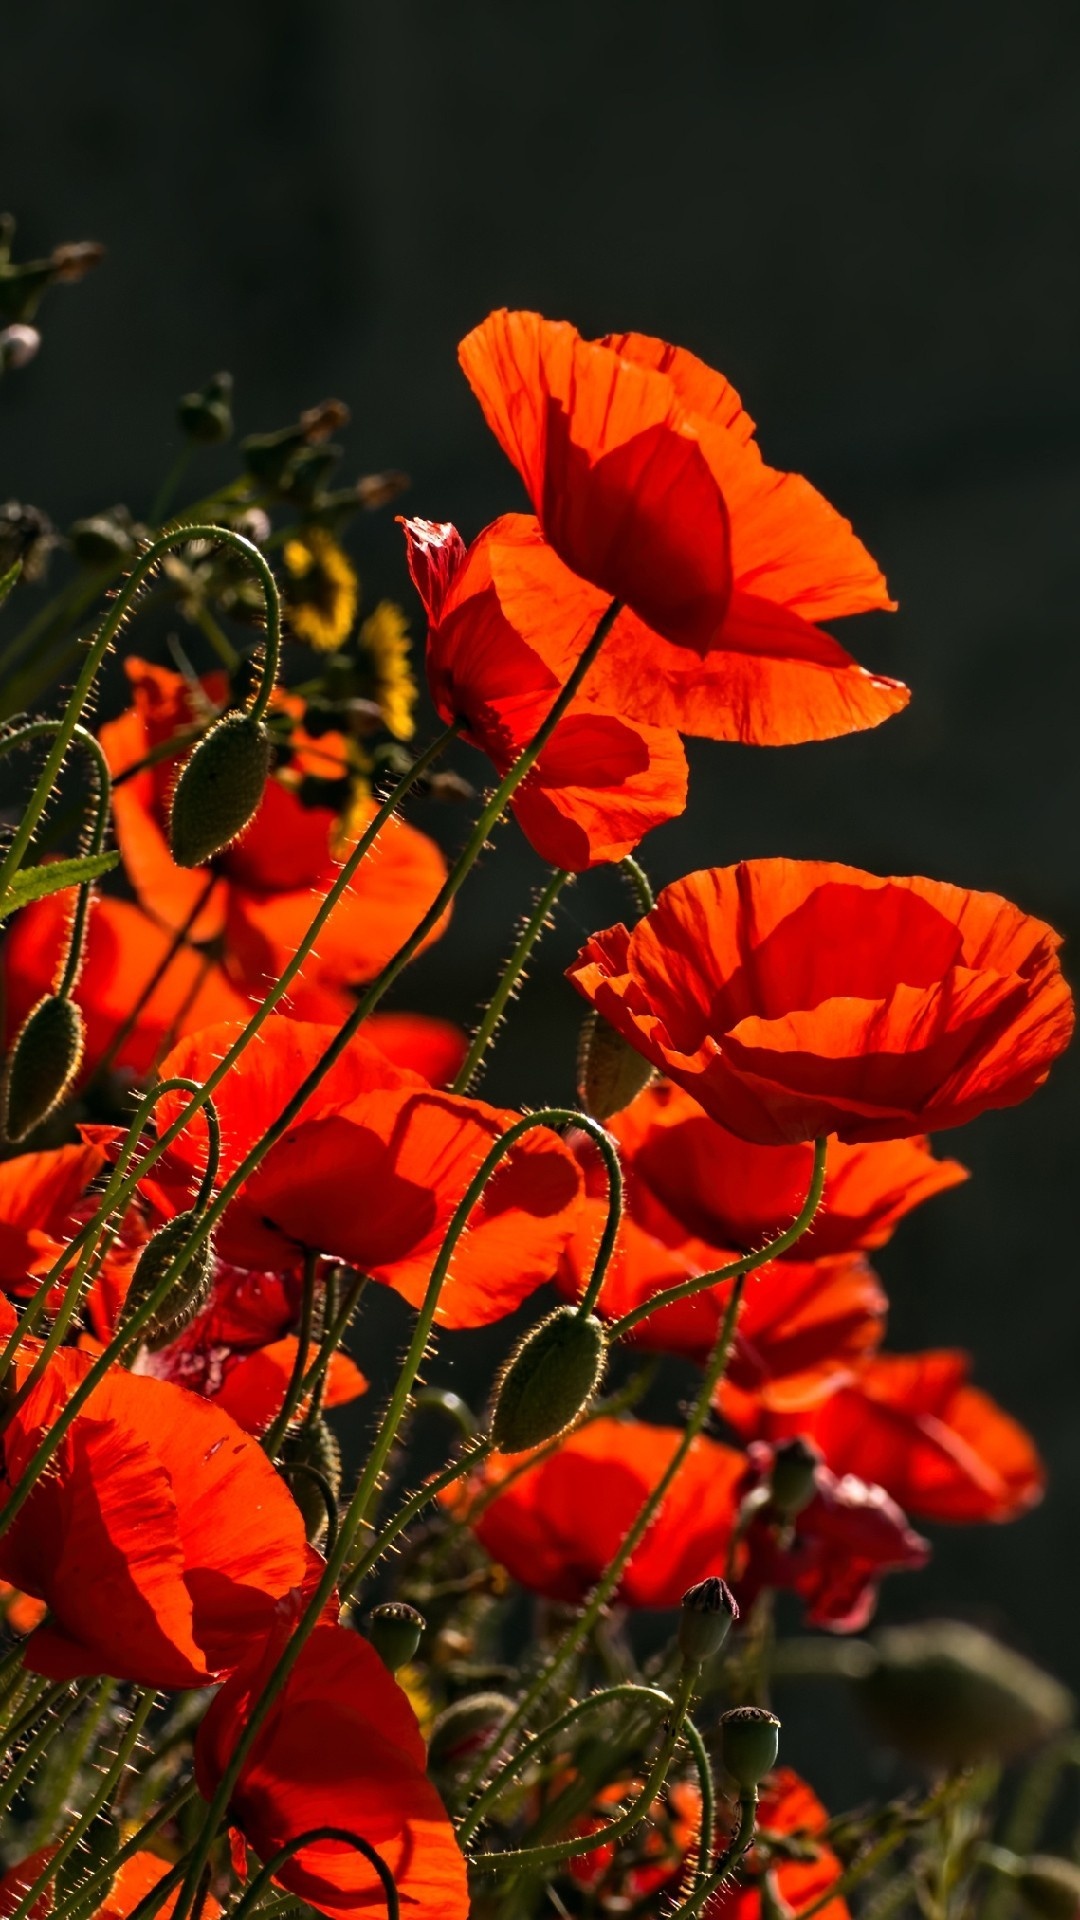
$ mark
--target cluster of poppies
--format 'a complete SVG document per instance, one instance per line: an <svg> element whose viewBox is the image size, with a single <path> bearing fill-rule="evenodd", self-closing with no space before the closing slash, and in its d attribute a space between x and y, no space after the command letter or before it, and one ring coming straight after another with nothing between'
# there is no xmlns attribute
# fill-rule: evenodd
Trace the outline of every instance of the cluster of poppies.
<svg viewBox="0 0 1080 1920"><path fill-rule="evenodd" d="M340 793L349 744L279 687L268 709L278 756L249 826L204 866L178 864L168 834L177 768L233 696L224 672L196 677L129 656L130 706L100 728L126 891L94 900L77 984L84 1048L63 1111L0 1166L0 1331L12 1361L2 1443L1 1573L25 1671L58 1682L105 1675L152 1690L218 1688L194 1735L194 1778L210 1800L285 1652L296 1654L236 1773L228 1808L237 1870L295 1845L276 1881L332 1920L386 1903L385 1871L416 1920L466 1920L467 1861L428 1768L415 1704L332 1595L312 1624L330 1516L307 1499L298 1436L322 1447L314 1480L336 1498L339 1464L324 1413L367 1392L361 1369L340 1349L311 1369L355 1275L422 1305L449 1225L496 1144L522 1118L460 1089L466 1041L451 1022L378 1009L335 1051L339 1029L409 939L442 935L447 860L431 838L396 815L383 822L276 1011L257 1016L378 806L366 792ZM676 881L636 923L594 933L568 972L602 1043L625 1065L626 1096L600 1111L623 1168L624 1206L592 1308L614 1347L673 1356L704 1373L736 1303L739 1311L713 1407L611 1596L624 1609L671 1609L707 1575L725 1574L745 1618L764 1593L795 1591L811 1625L848 1633L868 1623L882 1575L926 1561L919 1523L1007 1521L1041 1497L1044 1475L1033 1441L971 1381L964 1353L885 1349L886 1298L870 1260L911 1210L967 1178L926 1136L1028 1097L1070 1039L1073 1012L1053 930L999 898L924 879L882 879L838 864L771 859L706 870ZM891 605L882 575L846 521L803 479L768 467L730 383L685 351L634 333L586 342L569 325L502 311L462 342L461 365L534 510L502 515L468 546L449 523L405 520L408 565L428 618L426 674L434 709L505 776L542 736L509 806L537 853L568 873L622 859L688 803L683 735L775 747L872 728L906 705L907 689L860 666L819 623ZM683 1429L585 1407L533 1456L491 1451L443 1492L443 1514L528 1592L575 1606L587 1599L680 1449ZM568 1304L587 1295L610 1212L610 1174L592 1126L522 1130L474 1204L437 1302L439 1330L500 1322L550 1282ZM235 1184L216 1224L207 1293L81 1388L121 1330L142 1255L166 1226L188 1221L209 1158L216 1187ZM229 1054L212 1100L150 1162L91 1265L64 1340L41 1349L127 1130L92 1101L104 1078L163 1089L153 1115L159 1141ZM673 1777L632 1871L595 1843L572 1867L580 1894L640 1903L675 1889L701 1823L699 1790ZM16 914L2 953L9 1044L56 981L68 949L71 896L56 892ZM783 1770L766 1785L761 1830L796 1836L769 1885L793 1906L817 1901L839 1869L810 1789ZM758 1849L703 1908L707 1920L757 1920L769 1854ZM131 1853L99 1910L127 1914L162 1876L154 1851ZM0 1881L3 1912L50 1878L47 1847ZM808 1232L782 1245L821 1168L824 1192ZM572 1830L596 1841L604 1799ZM288 1109L290 1124L260 1153L264 1130Z"/></svg>

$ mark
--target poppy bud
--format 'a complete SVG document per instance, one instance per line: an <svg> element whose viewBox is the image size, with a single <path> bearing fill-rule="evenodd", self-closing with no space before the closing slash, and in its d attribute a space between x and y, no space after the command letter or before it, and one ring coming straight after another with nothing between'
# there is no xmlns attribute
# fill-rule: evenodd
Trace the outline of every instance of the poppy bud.
<svg viewBox="0 0 1080 1920"><path fill-rule="evenodd" d="M720 1722L720 1756L723 1767L744 1793L753 1793L775 1765L778 1753L779 1719L767 1709L748 1705L729 1710L722 1715Z"/></svg>
<svg viewBox="0 0 1080 1920"><path fill-rule="evenodd" d="M113 510L85 517L73 523L69 530L69 541L76 558L82 565L93 568L126 564L135 556L136 542L131 529L131 520L126 508L118 507Z"/></svg>
<svg viewBox="0 0 1080 1920"><path fill-rule="evenodd" d="M769 1485L769 1504L773 1511L786 1521L792 1521L807 1506L815 1491L817 1471L822 1462L821 1452L812 1444L799 1435L776 1443Z"/></svg>
<svg viewBox="0 0 1080 1920"><path fill-rule="evenodd" d="M376 1606L368 1616L368 1637L386 1666L392 1674L414 1658L426 1625L423 1616L411 1606L402 1602L391 1602Z"/></svg>
<svg viewBox="0 0 1080 1920"><path fill-rule="evenodd" d="M584 1110L602 1123L628 1106L653 1078L654 1068L600 1015L592 1011L584 1019L580 1032L578 1050L578 1095Z"/></svg>
<svg viewBox="0 0 1080 1920"><path fill-rule="evenodd" d="M506 1453L523 1452L561 1435L573 1424L585 1408L599 1384L606 1353L603 1328L595 1316L580 1316L572 1306L559 1307L524 1336L496 1382L490 1432L496 1450Z"/></svg>
<svg viewBox="0 0 1080 1920"><path fill-rule="evenodd" d="M514 1710L515 1702L503 1694L492 1691L467 1696L447 1707L437 1718L432 1729L428 1752L430 1767L459 1770L470 1764L484 1751L491 1747L497 1729Z"/></svg>
<svg viewBox="0 0 1080 1920"><path fill-rule="evenodd" d="M19 370L33 360L40 348L41 336L36 328L27 324L16 322L0 330L0 372Z"/></svg>
<svg viewBox="0 0 1080 1920"><path fill-rule="evenodd" d="M721 1650L733 1624L739 1618L739 1608L726 1582L717 1576L710 1576L688 1589L682 1597L677 1639L680 1652L689 1664L700 1665Z"/></svg>
<svg viewBox="0 0 1080 1920"><path fill-rule="evenodd" d="M1045 1855L1035 1855L1022 1862L1013 1882L1025 1908L1036 1920L1075 1920L1080 1910L1080 1866L1066 1859Z"/></svg>
<svg viewBox="0 0 1080 1920"><path fill-rule="evenodd" d="M28 1014L12 1046L4 1082L4 1134L11 1143L19 1143L60 1105L76 1076L83 1056L84 1026L81 1009L71 1000L51 993L42 998Z"/></svg>
<svg viewBox="0 0 1080 1920"><path fill-rule="evenodd" d="M858 1698L879 1735L908 1756L931 1766L962 1767L988 1760L1007 1760L1045 1741L1069 1724L1074 1705L1067 1691L1032 1663L973 1626L945 1619L889 1629L876 1638L873 1661L855 1684Z"/></svg>
<svg viewBox="0 0 1080 1920"><path fill-rule="evenodd" d="M233 431L233 419L231 409L233 382L231 374L223 372L213 376L203 389L184 394L178 404L177 415L180 426L190 439L200 444L215 444L229 439Z"/></svg>
<svg viewBox="0 0 1080 1920"><path fill-rule="evenodd" d="M251 821L262 799L270 764L270 737L265 726L245 712L233 711L220 718L201 740L182 769L174 791L169 825L172 856L182 868L200 867L235 839Z"/></svg>
<svg viewBox="0 0 1080 1920"><path fill-rule="evenodd" d="M139 1341L152 1348L166 1345L200 1310L209 1292L213 1255L212 1239L207 1235L159 1305L139 1330ZM194 1210L185 1210L153 1232L139 1256L124 1303L124 1318L130 1317L156 1290L170 1265L193 1231L200 1217Z"/></svg>
<svg viewBox="0 0 1080 1920"><path fill-rule="evenodd" d="M321 1477L336 1502L340 1490L342 1475L341 1452L337 1437L322 1416L287 1433L279 1450L279 1460L304 1521L306 1536L310 1545L318 1546L326 1534L329 1517L325 1497L313 1473Z"/></svg>

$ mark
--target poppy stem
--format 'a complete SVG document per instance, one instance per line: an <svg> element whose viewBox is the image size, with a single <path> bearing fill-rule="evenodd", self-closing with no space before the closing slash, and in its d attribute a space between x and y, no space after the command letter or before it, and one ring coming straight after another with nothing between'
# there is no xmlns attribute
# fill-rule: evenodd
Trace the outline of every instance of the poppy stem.
<svg viewBox="0 0 1080 1920"><path fill-rule="evenodd" d="M491 1872L538 1870L616 1843L626 1837L647 1815L663 1786L680 1741L696 1678L696 1670L687 1668L683 1672L669 1717L664 1741L639 1794L624 1814L593 1832L538 1846L472 1856L473 1867Z"/></svg>
<svg viewBox="0 0 1080 1920"><path fill-rule="evenodd" d="M558 867L538 896L533 909L522 926L519 937L473 1037L466 1056L449 1090L457 1095L470 1092L479 1069L503 1016L508 1001L516 991L531 953L549 922L550 912L562 890L576 876Z"/></svg>
<svg viewBox="0 0 1080 1920"><path fill-rule="evenodd" d="M111 778L106 756L98 740L80 724L71 730L71 738L88 756L92 764L95 786L94 808L85 850L97 855L103 851L111 804ZM85 882L78 887L75 911L70 924L67 950L61 981L54 991L60 999L68 999L78 979L82 964L87 919L93 882ZM56 720L38 720L22 726L0 737L0 758L16 747L48 733L56 734L63 722Z"/></svg>
<svg viewBox="0 0 1080 1920"><path fill-rule="evenodd" d="M624 1336L643 1320L662 1309L731 1279L740 1279L787 1251L811 1226L822 1199L825 1182L828 1136L821 1136L814 1142L814 1159L810 1184L802 1208L790 1226L759 1249L717 1269L656 1293L612 1323L608 1330L610 1341Z"/></svg>
<svg viewBox="0 0 1080 1920"><path fill-rule="evenodd" d="M547 1662L496 1731L492 1743L464 1787L466 1796L480 1788L486 1778L490 1751L498 1751L527 1723L540 1701L575 1658L617 1590L627 1566L662 1505L709 1414L716 1389L724 1375L732 1346L746 1278L740 1273L730 1296L718 1340L707 1363L701 1387L670 1461L646 1499L612 1559L584 1605Z"/></svg>
<svg viewBox="0 0 1080 1920"><path fill-rule="evenodd" d="M320 1841L339 1841L352 1846L366 1858L375 1870L384 1891L388 1920L399 1920L400 1905L393 1874L374 1847L362 1837L349 1829L329 1825L316 1827L290 1840L268 1859L253 1878L241 1898L231 1909L230 1920L246 1920L273 1879L295 1854L304 1847Z"/></svg>
<svg viewBox="0 0 1080 1920"><path fill-rule="evenodd" d="M111 1882L121 1867L136 1854L142 1850L157 1831L180 1813L197 1792L194 1780L188 1780L163 1801L139 1828L127 1838L119 1850L83 1879L68 1900L57 1905L50 1916L50 1920L77 1920L77 1916L94 1912L99 1904L100 1890ZM180 1876L177 1868L146 1897L148 1903L155 1894L159 1895L159 1904L166 1899L171 1887ZM134 1920L136 1909L126 1920Z"/></svg>
<svg viewBox="0 0 1080 1920"><path fill-rule="evenodd" d="M217 882L217 874L209 873L202 893L197 898L182 924L176 930L162 959L142 988L130 1009L113 1033L104 1052L94 1068L93 1079L99 1083L112 1066L143 1012L168 973L181 950L186 944L193 927L202 913Z"/></svg>
<svg viewBox="0 0 1080 1920"><path fill-rule="evenodd" d="M262 1441L263 1449L272 1461L275 1457L303 1398L313 1320L319 1259L318 1250L305 1249L303 1268L300 1316L297 1339L297 1352L282 1406Z"/></svg>
<svg viewBox="0 0 1080 1920"><path fill-rule="evenodd" d="M82 669L60 720L56 722L54 743L32 795L0 863L0 898L18 869L54 789L68 749L106 653L128 615L146 579L167 552L196 538L231 546L246 559L258 577L265 598L267 621L262 682L250 712L254 721L262 720L276 679L280 650L280 598L274 576L264 556L253 542L231 529L210 524L188 524L169 528L140 554L87 650Z"/></svg>
<svg viewBox="0 0 1080 1920"><path fill-rule="evenodd" d="M708 1898L720 1888L749 1849L755 1836L759 1795L755 1788L740 1796L738 1824L732 1840L714 1869L701 1873L701 1863L707 1857L703 1847L699 1854L698 1873L690 1898L679 1906L671 1916L671 1920L695 1920Z"/></svg>
<svg viewBox="0 0 1080 1920"><path fill-rule="evenodd" d="M367 1578L392 1543L442 1490L486 1459L492 1451L492 1442L486 1436L474 1440L442 1470L426 1479L404 1502L389 1522L383 1527L360 1560L341 1580L339 1589L343 1602L352 1597Z"/></svg>
<svg viewBox="0 0 1080 1920"><path fill-rule="evenodd" d="M632 855L626 855L619 863L619 871L629 884L642 916L647 914L656 906L655 896L649 877L639 862Z"/></svg>

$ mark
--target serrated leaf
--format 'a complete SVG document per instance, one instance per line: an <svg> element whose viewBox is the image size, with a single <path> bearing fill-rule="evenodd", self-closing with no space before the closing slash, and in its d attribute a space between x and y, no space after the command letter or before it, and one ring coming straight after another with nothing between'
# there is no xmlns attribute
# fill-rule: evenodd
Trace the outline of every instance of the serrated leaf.
<svg viewBox="0 0 1080 1920"><path fill-rule="evenodd" d="M0 905L0 920L26 905L60 891L98 878L116 866L119 860L119 852L111 851L40 864L20 869L11 879Z"/></svg>
<svg viewBox="0 0 1080 1920"><path fill-rule="evenodd" d="M23 563L21 559L16 562L0 576L0 606L2 606L18 581L22 571Z"/></svg>

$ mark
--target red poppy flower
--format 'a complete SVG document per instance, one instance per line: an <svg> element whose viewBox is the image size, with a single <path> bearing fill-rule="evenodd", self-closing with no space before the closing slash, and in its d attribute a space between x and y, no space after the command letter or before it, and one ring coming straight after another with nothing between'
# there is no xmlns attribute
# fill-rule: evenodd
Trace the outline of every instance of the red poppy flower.
<svg viewBox="0 0 1080 1920"><path fill-rule="evenodd" d="M290 960L335 875L342 848L338 817L328 806L305 806L285 774L272 776L250 828L206 869L177 868L168 850L165 821L179 761L164 759L118 782L113 792L116 832L127 873L144 906L166 927L186 930L194 940L223 940L226 967L235 986L262 993ZM327 924L304 974L308 980L335 985L369 981L410 935L442 886L447 868L433 841L397 819L387 824ZM182 676L133 658L124 664L134 690L134 706L100 731L114 780L220 705L225 697L223 675L210 676L201 684L202 699ZM376 810L373 802L350 813L348 831L356 837Z"/></svg>
<svg viewBox="0 0 1080 1920"><path fill-rule="evenodd" d="M229 1816L263 1860L289 1842L322 1825L354 1830L378 1852L395 1881L403 1912L422 1920L466 1920L469 1908L465 1864L439 1796L425 1774L425 1744L408 1700L369 1643L355 1632L333 1624L315 1628L256 1737L232 1797ZM333 1916L384 1910L385 1896L375 1870L358 1850L324 1839L301 1848L276 1875L278 1883L321 1912ZM209 1799L223 1774L250 1712L286 1643L292 1623L282 1618L258 1657L224 1684L199 1728L195 1748L196 1775L201 1792Z"/></svg>
<svg viewBox="0 0 1080 1920"><path fill-rule="evenodd" d="M488 1492L512 1472L519 1474L478 1513L473 1530L486 1551L527 1589L574 1605L584 1598L606 1568L681 1440L677 1429L603 1418L593 1420L522 1473L520 1456L501 1456L488 1462L470 1487L446 1498L465 1512L478 1491ZM630 1607L677 1607L687 1587L724 1566L737 1506L735 1490L745 1470L745 1455L703 1437L695 1441L657 1517L627 1568L616 1597Z"/></svg>
<svg viewBox="0 0 1080 1920"><path fill-rule="evenodd" d="M987 1108L1015 1105L1040 1085L1073 1031L1072 1001L1057 958L1059 935L998 897L918 878L884 879L832 863L765 859L692 874L670 886L633 930L615 926L589 939L567 976L600 1014L729 1130L762 1145L783 1145L835 1132L846 1142L890 1139L965 1122Z"/></svg>
<svg viewBox="0 0 1080 1920"><path fill-rule="evenodd" d="M410 569L428 617L427 670L432 698L443 720L462 723L468 740L488 755L502 775L539 730L560 688L560 678L507 618L501 604L495 568L502 547L513 540L513 515L487 528L467 551L453 526L418 520L404 522ZM588 687L571 705L513 799L514 816L542 859L574 871L625 857L651 828L684 812L688 768L678 732L633 722L613 707L596 704Z"/></svg>
<svg viewBox="0 0 1080 1920"><path fill-rule="evenodd" d="M774 1890L786 1907L798 1914L816 1900L841 1876L841 1862L823 1838L830 1816L810 1787L791 1769L779 1768L762 1783L757 1819L759 1835L799 1839L803 1843L796 1857L786 1857L782 1851L767 1867ZM763 1920L762 1884L768 1858L760 1842L743 1858L736 1879L727 1882L710 1898L703 1911L703 1920ZM820 1908L821 1920L849 1920L849 1911L843 1899L838 1897ZM719 1810L719 1850L729 1842L733 1811L722 1804Z"/></svg>
<svg viewBox="0 0 1080 1920"><path fill-rule="evenodd" d="M493 1144L520 1117L475 1100L432 1090L420 1076L395 1067L360 1035L335 1064L293 1125L237 1194L220 1223L217 1242L222 1257L238 1266L283 1271L296 1268L307 1248L337 1256L419 1304L451 1216ZM447 1326L482 1325L510 1311L553 1272L580 1205L580 1174L572 1153L556 1136L539 1128L525 1136L492 1178L456 1255L441 1320ZM334 1037L334 1029L270 1016L215 1095L223 1132L222 1178L229 1177L272 1117L280 1112ZM178 1211L187 1205L204 1149L205 1130L195 1122L147 1176L146 1189L160 1211ZM162 1065L162 1073L204 1080L236 1035L234 1027L213 1027L181 1043ZM164 1128L182 1105L182 1097L166 1096L157 1109Z"/></svg>
<svg viewBox="0 0 1080 1920"><path fill-rule="evenodd" d="M57 1843L36 1850L0 1875L0 1920L10 1920L25 1896L57 1851ZM51 1881L30 1907L27 1920L46 1920L54 1905L53 1887Z"/></svg>
<svg viewBox="0 0 1080 1920"><path fill-rule="evenodd" d="M121 1865L94 1916L94 1920L128 1920L140 1904L172 1869L172 1863L144 1849L136 1853ZM177 1886L155 1911L161 1920L170 1920L181 1890ZM216 1920L223 1910L220 1903L209 1894L200 1909L205 1920Z"/></svg>
<svg viewBox="0 0 1080 1920"><path fill-rule="evenodd" d="M567 1867L574 1880L590 1889L603 1911L620 1911L666 1892L673 1894L700 1830L701 1798L698 1788L688 1781L668 1780L631 1844L598 1846L569 1860ZM574 1835L591 1836L606 1826L629 1801L640 1794L644 1781L621 1779L605 1785L593 1798L591 1813L575 1818L568 1831Z"/></svg>
<svg viewBox="0 0 1080 1920"><path fill-rule="evenodd" d="M877 1482L906 1510L921 1520L952 1523L1011 1520L1040 1501L1046 1475L1031 1437L986 1394L969 1384L970 1359L963 1352L939 1350L907 1355L879 1354L868 1360L849 1381L817 1407L810 1418L762 1413L748 1404L742 1419L734 1408L729 1414L743 1432L775 1437L797 1431L813 1438L833 1472Z"/></svg>
<svg viewBox="0 0 1080 1920"><path fill-rule="evenodd" d="M88 1188L108 1162L102 1146L82 1144L19 1155L0 1164L0 1286L20 1298L32 1294L40 1277L49 1271L83 1221Z"/></svg>
<svg viewBox="0 0 1080 1920"><path fill-rule="evenodd" d="M257 1444L220 1409L163 1381L140 1379L117 1368L99 1384L61 1442L52 1470L36 1487L0 1543L0 1574L27 1594L48 1602L50 1618L26 1643L26 1666L57 1679L104 1672L152 1686L195 1686L236 1666L254 1636L268 1631L276 1601L303 1579L306 1561L303 1522L289 1492ZM89 1357L68 1349L56 1355L3 1436L6 1484L15 1484L47 1430L91 1365Z"/></svg>
<svg viewBox="0 0 1080 1920"><path fill-rule="evenodd" d="M463 364L495 433L522 473L540 519L508 517L495 574L499 599L510 622L564 677L605 609L617 576L625 607L588 678L591 696L625 715L692 734L769 746L826 738L878 724L908 703L901 683L868 674L816 622L891 605L883 577L849 526L803 478L766 467L754 441L754 428L727 381L682 350L636 334L585 344L570 329L527 314L494 315L463 343ZM656 528L681 514L680 536L694 526L675 493L644 488L625 501L627 541L596 555L596 535L604 543L608 525L577 492L598 456L605 482L616 477L601 442L621 425L608 414L595 415L591 380L636 394L644 377L655 397L662 381L681 428L695 435L730 522L730 582L718 592L722 546L716 541L706 556L678 556L684 573L666 573L653 618L629 576L653 554ZM579 379L571 464L563 464L560 439L545 444L535 431L543 416L543 370L530 350L517 367L503 349L507 336L564 354L570 342ZM703 563L712 577L713 590L702 595L690 626L666 618L682 587L699 586ZM585 506L581 542L561 538L561 509ZM543 495L545 462L551 460L551 506Z"/></svg>
<svg viewBox="0 0 1080 1920"><path fill-rule="evenodd" d="M861 1632L873 1615L879 1582L886 1572L922 1568L929 1555L929 1544L910 1527L904 1512L882 1487L848 1474L839 1477L820 1460L815 1468L813 1496L790 1525L773 1518L767 1506L759 1507L745 1530L743 1557L735 1587L741 1609L749 1607L763 1587L791 1589L803 1600L808 1623L837 1632ZM775 1449L758 1440L749 1447L747 1470L735 1494L738 1502L753 1499L770 1485Z"/></svg>

